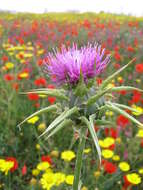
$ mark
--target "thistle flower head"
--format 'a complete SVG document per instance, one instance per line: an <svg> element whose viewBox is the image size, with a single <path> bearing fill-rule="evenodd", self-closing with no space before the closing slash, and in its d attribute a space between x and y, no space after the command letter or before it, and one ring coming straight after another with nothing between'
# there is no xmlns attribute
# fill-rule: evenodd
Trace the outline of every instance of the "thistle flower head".
<svg viewBox="0 0 143 190"><path fill-rule="evenodd" d="M87 82L89 78L93 78L104 70L108 63L109 63L110 57L109 55L105 56L105 49L101 49L101 48L102 47L97 44L91 45L93 44L89 44L78 49L76 44L74 44L70 49L70 47L66 49L64 46L61 49L61 51L56 50L55 49L53 53L49 53L47 58L48 62L45 63L45 67L46 71L52 78L52 80L58 84L70 83L71 84L77 84L80 78L80 74L82 74L84 81Z"/></svg>

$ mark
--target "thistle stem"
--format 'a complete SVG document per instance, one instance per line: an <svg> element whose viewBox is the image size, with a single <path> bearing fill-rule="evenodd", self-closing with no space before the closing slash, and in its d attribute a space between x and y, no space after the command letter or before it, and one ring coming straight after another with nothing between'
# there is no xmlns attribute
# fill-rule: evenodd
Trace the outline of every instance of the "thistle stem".
<svg viewBox="0 0 143 190"><path fill-rule="evenodd" d="M82 163L83 151L85 146L86 138L86 130L84 127L83 129L80 136L80 141L78 147L77 156L75 170L74 175L73 190L80 190L79 187L80 178Z"/></svg>

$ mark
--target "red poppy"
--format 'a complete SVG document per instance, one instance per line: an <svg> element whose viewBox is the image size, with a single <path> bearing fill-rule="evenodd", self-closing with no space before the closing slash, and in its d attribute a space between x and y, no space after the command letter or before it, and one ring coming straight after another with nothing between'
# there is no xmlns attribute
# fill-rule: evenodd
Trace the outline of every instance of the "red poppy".
<svg viewBox="0 0 143 190"><path fill-rule="evenodd" d="M136 64L135 68L137 73L143 73L143 63L139 63L141 64Z"/></svg>
<svg viewBox="0 0 143 190"><path fill-rule="evenodd" d="M52 164L52 160L50 156L46 155L43 155L41 158L42 161L45 162L49 162L47 163Z"/></svg>
<svg viewBox="0 0 143 190"><path fill-rule="evenodd" d="M112 174L116 172L117 170L117 166L114 164L110 162L106 161L103 166L104 167L104 171L109 174Z"/></svg>
<svg viewBox="0 0 143 190"><path fill-rule="evenodd" d="M133 103L137 103L141 100L142 96L141 92L137 91L133 91L133 95L131 101Z"/></svg>
<svg viewBox="0 0 143 190"><path fill-rule="evenodd" d="M27 167L24 163L24 166L23 166L21 171L23 176L27 174Z"/></svg>
<svg viewBox="0 0 143 190"><path fill-rule="evenodd" d="M5 73L4 78L6 81L10 81L14 79L13 75L10 74L6 74Z"/></svg>
<svg viewBox="0 0 143 190"><path fill-rule="evenodd" d="M37 87L42 86L46 86L46 79L41 77L37 79L34 81L34 83Z"/></svg>
<svg viewBox="0 0 143 190"><path fill-rule="evenodd" d="M11 167L10 171L13 172L18 168L18 163L16 159L17 158L12 157L8 157L7 156L6 161L12 161L14 164L12 168Z"/></svg>
<svg viewBox="0 0 143 190"><path fill-rule="evenodd" d="M117 61L120 61L121 59L121 57L119 53L117 52L115 52L114 56Z"/></svg>
<svg viewBox="0 0 143 190"><path fill-rule="evenodd" d="M4 55L3 54L2 59L4 62L8 61L8 56Z"/></svg>
<svg viewBox="0 0 143 190"><path fill-rule="evenodd" d="M27 95L29 100L34 101L38 101L39 99L39 95L34 93L30 93Z"/></svg>
<svg viewBox="0 0 143 190"><path fill-rule="evenodd" d="M128 46L127 49L129 52L134 52L134 48L132 46Z"/></svg>
<svg viewBox="0 0 143 190"><path fill-rule="evenodd" d="M121 115L118 116L116 121L118 126L126 127L129 123L129 121L125 116Z"/></svg>

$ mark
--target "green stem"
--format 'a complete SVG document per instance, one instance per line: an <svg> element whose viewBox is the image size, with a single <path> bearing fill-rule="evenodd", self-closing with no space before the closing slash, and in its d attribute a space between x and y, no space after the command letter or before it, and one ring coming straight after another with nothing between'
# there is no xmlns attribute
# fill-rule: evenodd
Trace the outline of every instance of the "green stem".
<svg viewBox="0 0 143 190"><path fill-rule="evenodd" d="M86 129L83 128L83 130L80 137L80 143L79 141L77 156L75 170L74 175L73 190L79 190L79 186L80 178L82 163L83 151L85 146L86 138Z"/></svg>

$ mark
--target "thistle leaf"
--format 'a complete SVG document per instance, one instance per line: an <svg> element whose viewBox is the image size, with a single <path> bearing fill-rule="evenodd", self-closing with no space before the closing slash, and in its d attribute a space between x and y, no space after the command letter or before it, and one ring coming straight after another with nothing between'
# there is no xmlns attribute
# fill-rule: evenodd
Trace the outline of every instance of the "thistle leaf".
<svg viewBox="0 0 143 190"><path fill-rule="evenodd" d="M95 124L100 125L108 125L115 126L115 123L109 121L103 120L99 120L99 119L95 121Z"/></svg>
<svg viewBox="0 0 143 190"><path fill-rule="evenodd" d="M107 106L109 110L116 112L116 113L121 114L133 122L138 125L138 127L142 128L143 130L143 124L137 120L132 116L123 110L111 103L107 103Z"/></svg>
<svg viewBox="0 0 143 190"><path fill-rule="evenodd" d="M70 109L65 111L52 122L49 126L39 137L39 138L46 134L47 133L51 130L56 126L62 122L62 121L70 116L75 113L78 112L78 108L76 107L74 107Z"/></svg>
<svg viewBox="0 0 143 190"><path fill-rule="evenodd" d="M54 135L60 130L66 126L72 124L72 121L70 119L66 119L62 122L54 129L52 131L48 136L46 139L47 139Z"/></svg>
<svg viewBox="0 0 143 190"><path fill-rule="evenodd" d="M36 89L26 92L22 92L19 94L32 94L30 93L34 94L45 95L53 96L60 99L67 100L68 101L69 100L67 96L65 94L64 96L64 91L59 90L55 89L39 89L35 90Z"/></svg>
<svg viewBox="0 0 143 190"><path fill-rule="evenodd" d="M90 132L92 138L96 147L99 158L100 163L101 165L101 150L99 145L98 138L95 131L94 127L94 123L93 118L96 116L94 114L90 116L89 119L89 121L86 117L82 116L84 117L81 117L81 119L87 126Z"/></svg>
<svg viewBox="0 0 143 190"><path fill-rule="evenodd" d="M120 108L127 109L133 112L140 113L137 109L131 107L121 104L115 103L111 103L111 106L112 105L114 105ZM108 101L109 105L110 103L110 101L109 103Z"/></svg>
<svg viewBox="0 0 143 190"><path fill-rule="evenodd" d="M116 92L124 90L128 91L133 90L134 90L138 91L143 92L143 90L135 87L127 86L121 86L117 87L113 87L110 91L112 92Z"/></svg>
<svg viewBox="0 0 143 190"><path fill-rule="evenodd" d="M52 105L45 108L43 108L37 111L26 118L19 124L17 126L20 128L21 125L33 117L43 113L46 112L56 111L58 107L57 107L56 103L55 105Z"/></svg>
<svg viewBox="0 0 143 190"><path fill-rule="evenodd" d="M123 71L129 66L137 59L135 58L133 58L129 63L125 65L117 71L110 76L105 80L103 82L100 87L100 89L104 89L115 77Z"/></svg>
<svg viewBox="0 0 143 190"><path fill-rule="evenodd" d="M96 95L92 96L91 96L87 102L87 104L88 106L94 103L105 94L109 92L112 88L112 87L108 88L107 88L102 91L99 91Z"/></svg>

